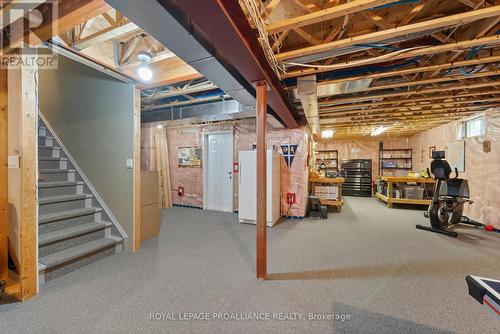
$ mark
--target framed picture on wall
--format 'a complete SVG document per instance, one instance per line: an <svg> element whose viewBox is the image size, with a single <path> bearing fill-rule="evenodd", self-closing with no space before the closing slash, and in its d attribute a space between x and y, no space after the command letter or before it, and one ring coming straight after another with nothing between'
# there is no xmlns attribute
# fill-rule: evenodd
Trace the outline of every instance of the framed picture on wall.
<svg viewBox="0 0 500 334"><path fill-rule="evenodd" d="M431 146L430 148L429 146L429 158L432 159L432 154L436 149L436 147L435 146Z"/></svg>
<svg viewBox="0 0 500 334"><path fill-rule="evenodd" d="M202 153L200 148L198 147L179 147L178 150L178 166L181 167L200 167L201 165L201 155Z"/></svg>

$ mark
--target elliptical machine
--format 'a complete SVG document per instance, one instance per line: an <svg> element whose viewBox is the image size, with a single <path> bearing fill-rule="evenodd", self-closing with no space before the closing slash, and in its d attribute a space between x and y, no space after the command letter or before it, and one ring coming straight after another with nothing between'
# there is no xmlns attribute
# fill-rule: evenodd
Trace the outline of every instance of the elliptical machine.
<svg viewBox="0 0 500 334"><path fill-rule="evenodd" d="M416 228L433 232L439 233L453 237L459 236L457 232L447 230L448 227L461 223L479 228L485 228L486 226L463 215L464 203L474 203L470 199L468 181L464 179L458 178L458 171L455 167L455 177L450 179L451 169L449 163L445 160L445 151L434 151L432 154L431 171L436 183L433 199L427 211L423 215L430 219L431 226L416 225ZM429 169L428 174L430 175Z"/></svg>

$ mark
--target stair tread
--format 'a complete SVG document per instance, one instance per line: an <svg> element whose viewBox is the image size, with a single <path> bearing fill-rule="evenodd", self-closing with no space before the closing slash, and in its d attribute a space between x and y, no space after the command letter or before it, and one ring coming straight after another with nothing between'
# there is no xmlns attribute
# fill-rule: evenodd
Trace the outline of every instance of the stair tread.
<svg viewBox="0 0 500 334"><path fill-rule="evenodd" d="M102 211L102 208L91 207L93 208L86 208L69 210L54 212L55 213L44 214L39 216L39 224L43 224L49 222L55 221L87 215L95 213Z"/></svg>
<svg viewBox="0 0 500 334"><path fill-rule="evenodd" d="M109 238L102 238L93 241L57 252L48 255L40 258L39 261L40 263L44 264L46 269L65 263L86 255L99 250L113 245L117 243L117 241L113 239Z"/></svg>
<svg viewBox="0 0 500 334"><path fill-rule="evenodd" d="M59 187L77 185L82 185L85 183L81 181L55 181L53 182L39 182L38 187L41 188Z"/></svg>
<svg viewBox="0 0 500 334"><path fill-rule="evenodd" d="M62 157L39 157L38 160L41 161L57 161L61 160L66 161L68 160L68 158Z"/></svg>
<svg viewBox="0 0 500 334"><path fill-rule="evenodd" d="M38 149L56 150L61 150L61 147L54 146L38 145Z"/></svg>
<svg viewBox="0 0 500 334"><path fill-rule="evenodd" d="M76 172L76 170L74 169L39 169L40 174L54 174L70 172Z"/></svg>
<svg viewBox="0 0 500 334"><path fill-rule="evenodd" d="M39 198L39 204L44 205L42 204L47 204L63 202L77 200L82 199L91 198L94 196L90 194L70 194L68 195L48 196Z"/></svg>
<svg viewBox="0 0 500 334"><path fill-rule="evenodd" d="M43 246L47 244L63 240L92 232L103 229L112 225L111 223L99 221L95 222L83 224L46 233L40 234L38 242L39 242L39 246Z"/></svg>

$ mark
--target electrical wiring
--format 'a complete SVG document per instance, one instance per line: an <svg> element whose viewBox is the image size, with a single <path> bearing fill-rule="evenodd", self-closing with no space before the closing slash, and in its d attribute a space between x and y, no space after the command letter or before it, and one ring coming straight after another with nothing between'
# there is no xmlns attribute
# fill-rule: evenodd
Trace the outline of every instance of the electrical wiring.
<svg viewBox="0 0 500 334"><path fill-rule="evenodd" d="M396 56L415 50L422 49L428 46L419 46L400 50L387 54L372 58L365 59L349 62L352 67L362 65L366 63L370 63L390 59ZM345 66L345 62L329 65L318 65L293 62L285 62L285 64L295 66L305 67L309 68L328 69L333 69Z"/></svg>

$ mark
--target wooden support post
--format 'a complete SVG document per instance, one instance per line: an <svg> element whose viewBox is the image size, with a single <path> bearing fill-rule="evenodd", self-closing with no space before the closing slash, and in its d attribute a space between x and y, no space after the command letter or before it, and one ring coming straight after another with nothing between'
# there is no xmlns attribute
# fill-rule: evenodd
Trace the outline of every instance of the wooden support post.
<svg viewBox="0 0 500 334"><path fill-rule="evenodd" d="M132 250L135 252L139 251L141 247L141 114L141 105L140 98L141 100L140 90L136 90L134 98L135 99L134 110L134 182L134 190L133 223Z"/></svg>
<svg viewBox="0 0 500 334"><path fill-rule="evenodd" d="M393 207L393 203L390 200L394 197L392 196L393 188L393 183L390 181L388 181L387 194L388 201L387 204L388 207L391 208Z"/></svg>
<svg viewBox="0 0 500 334"><path fill-rule="evenodd" d="M18 167L10 168L8 172L9 230L9 237L13 254L18 260L19 281L16 288L11 290L16 298L23 301L34 297L38 292L38 263L37 252L38 248L37 185L38 176L37 159L38 138L37 134L38 106L38 72L37 68L31 68L20 65L16 68L8 68L8 120L9 124L8 137L8 154L19 158Z"/></svg>
<svg viewBox="0 0 500 334"><path fill-rule="evenodd" d="M8 166L8 104L7 69L0 69L0 280L6 280L8 276Z"/></svg>
<svg viewBox="0 0 500 334"><path fill-rule="evenodd" d="M22 100L21 105L21 132L22 136L21 141L22 145L21 152L21 176L22 180L21 187L21 196L22 200L21 213L22 216L20 234L21 258L21 271L20 275L21 291L21 299L26 300L35 296L38 292L38 263L37 252L38 248L37 209L37 185L38 177L37 158L38 136L37 130L38 118L38 69L21 68L21 90L19 96Z"/></svg>
<svg viewBox="0 0 500 334"><path fill-rule="evenodd" d="M257 279L265 279L267 275L267 190L266 179L267 169L266 158L267 154L266 139L267 111L267 86L265 82L259 82L257 85L257 124L256 128L257 160L257 216L256 259Z"/></svg>

